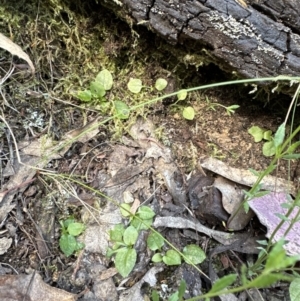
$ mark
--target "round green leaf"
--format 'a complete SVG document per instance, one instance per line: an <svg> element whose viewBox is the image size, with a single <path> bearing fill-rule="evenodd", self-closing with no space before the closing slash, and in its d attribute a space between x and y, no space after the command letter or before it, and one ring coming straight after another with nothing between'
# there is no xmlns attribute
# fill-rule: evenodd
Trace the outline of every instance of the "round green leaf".
<svg viewBox="0 0 300 301"><path fill-rule="evenodd" d="M138 231L143 230L147 230L151 226L153 222L153 218L149 219L145 219L145 220L143 219L142 221L140 220L136 217L134 217L131 222L131 225L135 227Z"/></svg>
<svg viewBox="0 0 300 301"><path fill-rule="evenodd" d="M151 262L157 263L162 261L162 255L159 253L155 253L157 254L154 254L151 260L153 261Z"/></svg>
<svg viewBox="0 0 300 301"><path fill-rule="evenodd" d="M166 87L168 83L165 79L161 78L160 78L156 80L155 87L158 91L161 91L166 88Z"/></svg>
<svg viewBox="0 0 300 301"><path fill-rule="evenodd" d="M77 96L81 101L86 102L90 102L92 98L92 92L89 90L85 90L83 91L79 91L77 95Z"/></svg>
<svg viewBox="0 0 300 301"><path fill-rule="evenodd" d="M85 227L83 223L80 223L77 222L69 224L68 229L69 234L74 236L78 236L79 235L84 231Z"/></svg>
<svg viewBox="0 0 300 301"><path fill-rule="evenodd" d="M129 116L130 111L128 106L127 105L127 104L122 101L118 100L117 100L115 101L114 102L115 110L118 118L121 119L127 119Z"/></svg>
<svg viewBox="0 0 300 301"><path fill-rule="evenodd" d="M194 111L193 107L189 106L190 107L186 107L183 109L183 113L182 113L184 118L188 120L193 120L195 115L195 111Z"/></svg>
<svg viewBox="0 0 300 301"><path fill-rule="evenodd" d="M130 226L126 228L123 235L123 240L125 244L129 246L134 245L138 237L138 232L136 228L132 226Z"/></svg>
<svg viewBox="0 0 300 301"><path fill-rule="evenodd" d="M129 217L130 215L130 209L131 209L130 205L126 203L122 203L120 206L121 215L124 217Z"/></svg>
<svg viewBox="0 0 300 301"><path fill-rule="evenodd" d="M268 130L264 132L263 135L263 139L269 141L273 140L272 139L272 131L270 130Z"/></svg>
<svg viewBox="0 0 300 301"><path fill-rule="evenodd" d="M184 89L180 90L177 94L178 101L179 100L185 100L187 96L187 91Z"/></svg>
<svg viewBox="0 0 300 301"><path fill-rule="evenodd" d="M98 73L98 75L96 77L95 81L99 83L104 89L105 90L110 90L112 87L113 83L113 79L111 73L106 69L105 69Z"/></svg>
<svg viewBox="0 0 300 301"><path fill-rule="evenodd" d="M155 216L155 213L150 207L146 206L141 206L140 208L139 206L138 213L137 211L139 217L142 219L149 219Z"/></svg>
<svg viewBox="0 0 300 301"><path fill-rule="evenodd" d="M101 98L101 97L105 96L106 92L104 88L99 82L95 81L94 81L90 83L90 90L93 96L97 98Z"/></svg>
<svg viewBox="0 0 300 301"><path fill-rule="evenodd" d="M131 78L128 83L128 85L127 85L129 90L133 93L139 93L141 91L142 87L142 81L139 79L135 79Z"/></svg>
<svg viewBox="0 0 300 301"><path fill-rule="evenodd" d="M119 249L116 255L115 260L115 266L118 271L122 277L127 277L132 270L136 262L137 256L136 250L131 248L121 248L123 249Z"/></svg>
<svg viewBox="0 0 300 301"><path fill-rule="evenodd" d="M123 242L123 236L125 229L123 224L118 224L114 226L112 230L109 231L110 240L116 242Z"/></svg>
<svg viewBox="0 0 300 301"><path fill-rule="evenodd" d="M188 264L198 264L202 263L205 259L206 258L206 254L204 252L198 245L192 244L191 245L188 245L183 249L183 253L187 259L188 260L184 259Z"/></svg>
<svg viewBox="0 0 300 301"><path fill-rule="evenodd" d="M153 232L148 236L147 241L147 245L150 250L154 251L159 249L164 245L164 241L163 237L160 234Z"/></svg>
<svg viewBox="0 0 300 301"><path fill-rule="evenodd" d="M61 250L67 257L73 254L76 249L77 243L77 242L74 236L72 235L66 234L61 236L59 240L59 245Z"/></svg>
<svg viewBox="0 0 300 301"><path fill-rule="evenodd" d="M181 263L181 257L178 252L177 252L174 250L168 250L163 258L163 262L167 265L171 266L172 265L180 265Z"/></svg>
<svg viewBox="0 0 300 301"><path fill-rule="evenodd" d="M267 157L273 156L275 154L276 150L274 143L274 141L269 141L265 143L264 142L263 149L263 155Z"/></svg>
<svg viewBox="0 0 300 301"><path fill-rule="evenodd" d="M264 133L265 131L259 127L257 126L252 126L248 131L249 134L253 136L255 142L259 142L263 139Z"/></svg>

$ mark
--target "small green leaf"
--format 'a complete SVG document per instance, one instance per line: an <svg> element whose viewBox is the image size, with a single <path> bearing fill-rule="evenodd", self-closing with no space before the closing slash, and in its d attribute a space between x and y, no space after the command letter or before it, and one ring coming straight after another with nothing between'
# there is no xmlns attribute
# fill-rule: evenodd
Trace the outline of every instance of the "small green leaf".
<svg viewBox="0 0 300 301"><path fill-rule="evenodd" d="M300 158L300 154L299 153L295 153L293 154L287 154L282 156L283 159L290 160L295 160Z"/></svg>
<svg viewBox="0 0 300 301"><path fill-rule="evenodd" d="M125 229L123 224L118 224L114 226L112 230L109 231L110 240L116 242L123 242L123 236Z"/></svg>
<svg viewBox="0 0 300 301"><path fill-rule="evenodd" d="M225 276L217 280L213 285L209 293L214 293L219 292L223 290L235 282L237 278L237 274L231 274L226 276Z"/></svg>
<svg viewBox="0 0 300 301"><path fill-rule="evenodd" d="M253 199L255 197L256 198L264 196L270 193L270 191L260 191L256 193L253 195Z"/></svg>
<svg viewBox="0 0 300 301"><path fill-rule="evenodd" d="M178 293L179 300L183 300L182 298L184 297L186 288L186 284L185 280L181 280L180 285L178 289L178 291L179 295Z"/></svg>
<svg viewBox="0 0 300 301"><path fill-rule="evenodd" d="M136 94L140 92L142 88L142 81L139 79L135 79L131 78L129 81L127 86L128 86L129 91L131 91L131 92Z"/></svg>
<svg viewBox="0 0 300 301"><path fill-rule="evenodd" d="M184 118L188 120L193 120L195 116L195 112L193 108L194 107L189 106L184 108L182 113Z"/></svg>
<svg viewBox="0 0 300 301"><path fill-rule="evenodd" d="M137 211L139 217L142 219L146 219L144 220L150 219L155 216L155 213L150 207L146 206L141 206L140 208L139 206L138 213Z"/></svg>
<svg viewBox="0 0 300 301"><path fill-rule="evenodd" d="M126 103L122 101L118 100L117 100L113 102L115 103L114 104L117 116L120 119L128 119L130 111L130 110Z"/></svg>
<svg viewBox="0 0 300 301"><path fill-rule="evenodd" d="M244 202L243 207L244 208L246 215L248 213L249 209L250 209L249 204L248 202Z"/></svg>
<svg viewBox="0 0 300 301"><path fill-rule="evenodd" d="M85 227L83 223L74 222L74 223L69 224L68 229L69 234L74 236L78 236L79 235L84 231Z"/></svg>
<svg viewBox="0 0 300 301"><path fill-rule="evenodd" d="M115 260L115 266L118 271L122 277L127 277L130 273L132 270L136 262L137 256L136 250L135 249L124 247L126 248L119 249L116 255Z"/></svg>
<svg viewBox="0 0 300 301"><path fill-rule="evenodd" d="M264 132L263 135L263 139L269 141L273 140L272 139L272 131L270 130L268 130Z"/></svg>
<svg viewBox="0 0 300 301"><path fill-rule="evenodd" d="M297 278L293 280L290 285L289 290L291 301L296 301L300 300L300 278Z"/></svg>
<svg viewBox="0 0 300 301"><path fill-rule="evenodd" d="M92 94L93 97L98 98L103 98L101 97L105 96L106 92L102 85L98 82L96 81L94 81L90 83L90 90Z"/></svg>
<svg viewBox="0 0 300 301"><path fill-rule="evenodd" d="M156 80L155 87L158 91L161 91L166 88L166 87L168 83L165 79L161 78L160 78Z"/></svg>
<svg viewBox="0 0 300 301"><path fill-rule="evenodd" d="M180 90L177 94L177 97L179 101L181 100L185 100L187 96L187 91L184 89Z"/></svg>
<svg viewBox="0 0 300 301"><path fill-rule="evenodd" d="M100 71L96 77L95 81L99 83L104 89L105 90L110 90L112 88L113 82L112 74L106 69Z"/></svg>
<svg viewBox="0 0 300 301"><path fill-rule="evenodd" d="M290 154L294 153L296 149L300 147L300 141L296 142L290 145L287 150L287 153Z"/></svg>
<svg viewBox="0 0 300 301"><path fill-rule="evenodd" d="M282 269L287 267L291 265L298 260L299 260L300 256L300 255L292 256L287 257L285 249L283 247L284 243L285 243L283 239L281 239L274 245L271 251L268 256L265 266L265 270L274 271Z"/></svg>
<svg viewBox="0 0 300 301"><path fill-rule="evenodd" d="M112 248L114 251L119 251L117 250L121 247L126 247L126 246L123 241L119 242L115 242L115 243Z"/></svg>
<svg viewBox="0 0 300 301"><path fill-rule="evenodd" d="M155 290L153 290L151 294L151 300L154 301L159 301L159 295L157 291Z"/></svg>
<svg viewBox="0 0 300 301"><path fill-rule="evenodd" d="M293 278L293 277L286 275L282 273L268 273L266 274L262 274L260 275L249 283L248 285L249 289L250 287L261 288L267 287L278 281L283 280L287 281L291 281Z"/></svg>
<svg viewBox="0 0 300 301"><path fill-rule="evenodd" d="M234 111L240 107L239 105L230 105L232 106L228 106L227 109L234 113L233 111Z"/></svg>
<svg viewBox="0 0 300 301"><path fill-rule="evenodd" d="M106 251L106 255L105 256L109 258L113 256L116 252L116 251L109 247L108 247Z"/></svg>
<svg viewBox="0 0 300 301"><path fill-rule="evenodd" d="M276 216L280 219L284 221L289 221L289 218L282 214L278 213L274 213L275 215Z"/></svg>
<svg viewBox="0 0 300 301"><path fill-rule="evenodd" d="M163 262L167 265L171 266L172 265L180 265L181 263L181 257L179 253L174 250L168 250L163 258Z"/></svg>
<svg viewBox="0 0 300 301"><path fill-rule="evenodd" d="M65 220L61 223L63 223L63 227L68 228L68 227L70 224L75 222L75 219L73 218L69 218Z"/></svg>
<svg viewBox="0 0 300 301"><path fill-rule="evenodd" d="M131 209L130 205L126 203L122 203L120 206L121 215L124 217L128 217L132 214L130 214L130 209Z"/></svg>
<svg viewBox="0 0 300 301"><path fill-rule="evenodd" d="M63 236L62 234L59 240L59 243L61 251L68 257L69 256L73 254L76 249L77 243L75 237L69 234L64 234Z"/></svg>
<svg viewBox="0 0 300 301"><path fill-rule="evenodd" d="M259 142L262 141L264 134L264 130L257 126L252 126L249 130L248 128L248 133L253 136L255 142Z"/></svg>
<svg viewBox="0 0 300 301"><path fill-rule="evenodd" d="M92 92L89 90L85 90L83 91L79 91L77 95L77 96L81 101L86 102L90 102L92 98Z"/></svg>
<svg viewBox="0 0 300 301"><path fill-rule="evenodd" d="M275 154L276 150L275 146L274 141L269 141L265 143L264 142L263 149L263 155L267 157L273 156Z"/></svg>
<svg viewBox="0 0 300 301"><path fill-rule="evenodd" d="M275 148L276 148L282 144L284 140L285 134L285 123L284 123L280 125L276 132L274 136L274 144Z"/></svg>
<svg viewBox="0 0 300 301"><path fill-rule="evenodd" d="M155 251L161 248L164 244L164 240L162 236L159 233L151 232L147 239L147 245L150 250Z"/></svg>
<svg viewBox="0 0 300 301"><path fill-rule="evenodd" d="M183 253L187 259L187 261L184 257L184 259L188 264L199 264L203 262L205 260L206 256L206 255L202 249L198 246L194 244L184 246Z"/></svg>
<svg viewBox="0 0 300 301"><path fill-rule="evenodd" d="M254 175L258 177L260 174L260 173L255 170L251 168L249 168L249 171Z"/></svg>
<svg viewBox="0 0 300 301"><path fill-rule="evenodd" d="M268 241L266 240L257 240L257 243L261 245L267 246L268 245Z"/></svg>
<svg viewBox="0 0 300 301"><path fill-rule="evenodd" d="M132 226L130 226L125 229L123 236L124 243L129 246L134 245L138 237L138 232L136 228Z"/></svg>
<svg viewBox="0 0 300 301"><path fill-rule="evenodd" d="M157 254L154 254L152 258L152 262L156 263L161 262L162 262L163 258L161 254L159 253L155 253Z"/></svg>
<svg viewBox="0 0 300 301"><path fill-rule="evenodd" d="M168 301L179 301L179 292L177 291L171 295L168 299Z"/></svg>
<svg viewBox="0 0 300 301"><path fill-rule="evenodd" d="M135 227L138 231L143 230L147 230L151 226L153 222L153 218L144 220L144 218L142 221L140 220L136 217L134 217L131 222L131 225Z"/></svg>

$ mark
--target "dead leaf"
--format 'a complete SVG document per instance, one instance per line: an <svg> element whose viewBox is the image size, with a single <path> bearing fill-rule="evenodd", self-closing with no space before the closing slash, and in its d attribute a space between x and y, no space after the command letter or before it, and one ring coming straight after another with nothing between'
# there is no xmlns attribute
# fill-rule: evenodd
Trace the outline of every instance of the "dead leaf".
<svg viewBox="0 0 300 301"><path fill-rule="evenodd" d="M0 32L0 47L5 50L9 52L13 55L17 56L22 59L26 61L31 69L32 74L36 73L35 72L35 69L33 64L31 60L27 54L22 50L20 46L19 46L13 42L8 38L2 34Z"/></svg>
<svg viewBox="0 0 300 301"><path fill-rule="evenodd" d="M211 157L204 157L200 159L200 163L202 167L226 178L230 180L239 184L251 187L256 183L257 177L248 170L241 169L235 168L229 166L225 163L221 161ZM263 179L261 183L262 185L262 189L271 191L282 192L288 192L295 196L296 190L292 182L272 176L268 175Z"/></svg>
<svg viewBox="0 0 300 301"><path fill-rule="evenodd" d="M248 202L250 207L257 215L261 223L267 227L267 237L270 238L272 234L278 225L282 220L278 215L279 214L284 217L288 210L289 209L281 207L283 204L288 203L291 205L292 200L284 193L273 193L273 192L258 198L253 199ZM284 235L286 231L290 225L289 221L286 221L277 232L274 237L274 243L283 238L288 241L284 246L284 247L289 255L298 255L300 252L300 226L299 221L295 223L286 236ZM289 217L289 220L295 217L297 212L299 209L297 206L293 211Z"/></svg>
<svg viewBox="0 0 300 301"><path fill-rule="evenodd" d="M45 301L73 301L77 300L75 295L59 289L50 286L44 282L39 274L35 273L34 275L8 275L0 276L0 301L21 301L25 300L38 301L42 300Z"/></svg>
<svg viewBox="0 0 300 301"><path fill-rule="evenodd" d="M4 237L0 239L0 255L1 255L7 252L7 251L10 247L12 243L12 238L8 238Z"/></svg>
<svg viewBox="0 0 300 301"><path fill-rule="evenodd" d="M229 222L227 223L227 227L232 230L237 230L235 231L242 230L249 222L254 214L251 209L246 213L244 209L240 207L244 199L244 194L242 190L244 189L248 190L248 188L242 186L222 177L216 177L214 184L214 186L220 190L222 194L222 203L225 210L233 216L233 219L229 218ZM236 213L237 209L239 211Z"/></svg>
<svg viewBox="0 0 300 301"><path fill-rule="evenodd" d="M161 227L166 227L180 229L192 229L197 231L203 233L219 242L224 245L230 245L239 240L243 240L245 237L249 237L249 233L228 233L211 229L194 220L189 220L184 218L178 217L156 217L152 227L156 228ZM258 250L257 248L258 244L254 247L252 240L248 248L245 244L241 249L237 251L241 252L253 254L257 254Z"/></svg>

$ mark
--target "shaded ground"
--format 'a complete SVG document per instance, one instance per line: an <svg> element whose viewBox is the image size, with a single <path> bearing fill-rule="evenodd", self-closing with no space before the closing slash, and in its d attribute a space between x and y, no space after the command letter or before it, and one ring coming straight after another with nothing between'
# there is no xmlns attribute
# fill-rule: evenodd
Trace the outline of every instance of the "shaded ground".
<svg viewBox="0 0 300 301"><path fill-rule="evenodd" d="M39 4L34 1L4 1L0 8L1 32L10 37L29 54L37 70L34 79L30 77L19 60L14 57L15 71L1 87L2 97L2 115L11 128L12 132L1 122L1 185L3 189L13 172L8 167L16 161L12 133L18 143L25 140L30 142L47 133L57 143L63 139L65 133L79 128L98 116L101 120L114 114L112 107L105 108L96 104L84 104L74 97L75 92L86 88L100 70L107 69L114 75L114 87L107 97L110 102L117 97L132 106L160 95L153 87L156 79L162 77L169 81L168 92L174 92L180 89L225 80L226 76L215 66L196 67L180 62L168 54L167 47L162 40L140 28L130 28L101 7L91 3L81 7L68 3L61 6L55 1ZM262 156L262 143L255 143L247 131L253 124L274 132L284 119L290 98L283 95L270 95L271 99L266 103L267 94L263 92L248 94L254 88L234 86L201 92L192 92L185 101L175 103L176 99L171 97L149 107L136 109L129 121L114 119L99 126L99 132L88 141L72 143L61 159L49 161L44 168L62 174L82 176L86 184L100 190L101 184L94 182L103 171L111 170L111 154L124 143L123 136L129 137L130 126L134 125L139 116L154 121L156 138L163 147L170 147L173 157L182 175L186 175L195 170L200 156L209 155L227 162L230 166L247 169L264 170L271 160ZM74 293L84 292L95 282L89 262L110 266L109 260L96 252L90 252L76 268L76 257L66 257L59 251L58 240L60 235L58 221L72 215L79 219L85 219L80 203L69 195L65 195L65 187L72 186L81 199L100 210L108 202L89 191L67 180L56 179L37 171L34 182L24 192L21 188L14 196L15 207L1 223L2 229L1 235L14 238L14 242L7 253L0 255L0 261L7 270L2 270L2 274L29 273L34 270L39 271L46 283ZM165 201L169 198L163 179L149 170L149 196L155 191L154 182L160 187L156 198ZM127 83L131 77L140 78L145 86L141 93L135 95L128 92ZM286 162L281 162L277 172L279 177L286 178L289 174L297 176L297 162L293 163L289 171ZM180 231L172 230L163 232L168 238L179 245L195 240L186 235L184 240L180 244ZM46 225L50 224L47 242L50 250L41 245L38 228ZM182 108L191 104L196 112L196 118L190 122L182 117ZM126 153L122 163L126 165L136 165L142 154ZM143 265L136 270L126 287L131 287L149 268ZM8 53L2 52L1 73L6 74L12 64ZM172 269L159 275L159 283L167 282L170 287L177 281L171 278ZM234 115L228 116L224 108L210 103L217 103L226 106L237 104L241 106ZM202 235L198 242L204 247L208 241ZM228 269L223 261L223 274ZM114 283L120 283L121 279L116 276ZM147 195L140 195L141 199L147 200ZM224 260L235 260L224 255ZM81 274L74 276L79 268ZM45 215L45 205L48 211Z"/></svg>

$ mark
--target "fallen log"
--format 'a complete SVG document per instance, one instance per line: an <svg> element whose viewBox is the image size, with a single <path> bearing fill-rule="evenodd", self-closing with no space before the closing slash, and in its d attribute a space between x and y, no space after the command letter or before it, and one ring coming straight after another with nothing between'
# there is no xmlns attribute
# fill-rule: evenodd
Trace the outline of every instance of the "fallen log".
<svg viewBox="0 0 300 301"><path fill-rule="evenodd" d="M296 76L300 75L300 2L295 0L256 0L250 1L240 0L102 0L102 4L111 9L131 25L147 26L150 30L161 36L172 45L183 46L186 50L187 60L195 55L203 59L202 63L212 62L220 67L223 71L234 73L239 77L246 78L265 77L283 75Z"/></svg>

